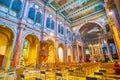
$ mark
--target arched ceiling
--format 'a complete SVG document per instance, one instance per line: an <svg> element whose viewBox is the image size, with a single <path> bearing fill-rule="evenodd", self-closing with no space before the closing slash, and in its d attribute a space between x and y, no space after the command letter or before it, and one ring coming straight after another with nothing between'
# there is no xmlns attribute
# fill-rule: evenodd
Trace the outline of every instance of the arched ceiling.
<svg viewBox="0 0 120 80"><path fill-rule="evenodd" d="M102 36L102 30L101 26L97 25L99 24L93 23L87 23L81 27L79 31L83 39L89 40L90 39L94 39L98 38Z"/></svg>
<svg viewBox="0 0 120 80"><path fill-rule="evenodd" d="M53 9L59 14L66 19L69 23L73 23L82 19L86 18L90 16L96 16L94 15L98 14L102 12L103 14L104 10L104 4L103 0L43 0L41 1L47 2L49 6Z"/></svg>
<svg viewBox="0 0 120 80"><path fill-rule="evenodd" d="M88 33L99 32L101 28L102 27L95 23L87 23L85 24L81 27L79 31L80 31L80 33L84 35L84 34Z"/></svg>

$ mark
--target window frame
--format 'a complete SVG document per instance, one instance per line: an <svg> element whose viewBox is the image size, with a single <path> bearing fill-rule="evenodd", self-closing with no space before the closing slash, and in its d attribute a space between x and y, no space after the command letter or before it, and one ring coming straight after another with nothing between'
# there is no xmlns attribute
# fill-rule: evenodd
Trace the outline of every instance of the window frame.
<svg viewBox="0 0 120 80"><path fill-rule="evenodd" d="M62 35L64 35L64 28L63 23L64 22L60 21L58 23L58 33Z"/></svg>
<svg viewBox="0 0 120 80"><path fill-rule="evenodd" d="M32 2L30 2L28 11L27 16L27 21L29 24L36 25L38 27L42 27L43 17L43 12L41 7L38 3ZM35 11L34 19L33 20L28 17L29 15L30 8L33 8ZM39 12L41 16L40 17L39 22L37 22L37 15ZM32 22L29 22L29 20L32 20ZM41 22L40 20L41 18ZM37 7L36 8L36 6L37 6ZM38 26L38 24L39 24L39 25Z"/></svg>
<svg viewBox="0 0 120 80"><path fill-rule="evenodd" d="M55 22L54 18L52 14L48 14L46 18L46 28L51 30L55 30ZM54 22L54 27L52 26L52 22ZM48 20L49 18L49 25L48 23L47 19ZM50 26L47 26L48 25Z"/></svg>

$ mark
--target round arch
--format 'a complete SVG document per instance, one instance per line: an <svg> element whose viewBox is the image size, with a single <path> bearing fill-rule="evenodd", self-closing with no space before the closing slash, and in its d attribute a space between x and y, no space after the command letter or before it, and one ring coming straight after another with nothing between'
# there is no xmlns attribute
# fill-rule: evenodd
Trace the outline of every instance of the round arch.
<svg viewBox="0 0 120 80"><path fill-rule="evenodd" d="M77 28L76 35L78 38L81 37L81 41L84 41L84 44L85 50L84 50L86 54L85 53L86 59L86 61L89 61L87 62L96 60L97 62L97 59L93 56L97 54L98 57L100 54L98 52L97 50L96 52L96 47L89 47L90 44L92 44L92 46L93 46L100 43L99 40L102 36L103 30L104 29L103 25L98 22L90 21L88 22L86 22L82 24ZM97 48L99 51L101 49L100 45L99 48ZM88 54L90 52L93 54Z"/></svg>
<svg viewBox="0 0 120 80"><path fill-rule="evenodd" d="M35 4L39 6L42 12L43 15L43 11L44 11L40 2L38 1L30 1L30 3Z"/></svg>
<svg viewBox="0 0 120 80"><path fill-rule="evenodd" d="M65 55L64 52L64 44L60 43L62 44L59 44L58 49L58 56L59 62L62 62L63 64Z"/></svg>
<svg viewBox="0 0 120 80"><path fill-rule="evenodd" d="M4 25L0 25L0 66L5 69L9 69L10 63L11 63L10 60L13 54L12 54L14 46L15 40L15 35L16 37L14 30L9 26Z"/></svg>
<svg viewBox="0 0 120 80"><path fill-rule="evenodd" d="M23 35L23 40L27 37L25 36L32 35L36 36L39 40L40 41L41 40L40 35L37 35L40 33L35 33L28 30L26 30Z"/></svg>
<svg viewBox="0 0 120 80"><path fill-rule="evenodd" d="M37 58L38 54L39 43L39 39L36 35L32 34L30 34L28 35L24 38L22 52L21 57L20 66L24 67L27 66L36 66L37 62L38 58L37 60L38 56Z"/></svg>
<svg viewBox="0 0 120 80"><path fill-rule="evenodd" d="M102 29L103 27L104 26L99 23L94 21L89 21L84 23L83 23L79 26L78 27L75 31L76 31L75 34L78 34L80 29L85 25L90 23L99 25Z"/></svg>

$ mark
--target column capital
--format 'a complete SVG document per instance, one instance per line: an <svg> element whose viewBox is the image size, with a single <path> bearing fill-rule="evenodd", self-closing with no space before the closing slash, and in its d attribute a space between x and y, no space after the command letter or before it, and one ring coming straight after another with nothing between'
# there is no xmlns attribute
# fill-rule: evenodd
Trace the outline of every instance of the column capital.
<svg viewBox="0 0 120 80"><path fill-rule="evenodd" d="M24 28L20 27L17 27L21 30L18 31L18 35L16 44L14 54L12 65L13 67L17 68L19 63L20 52L22 44L23 31Z"/></svg>
<svg viewBox="0 0 120 80"><path fill-rule="evenodd" d="M21 29L21 28L25 29L26 25L21 23L19 23L18 28Z"/></svg>

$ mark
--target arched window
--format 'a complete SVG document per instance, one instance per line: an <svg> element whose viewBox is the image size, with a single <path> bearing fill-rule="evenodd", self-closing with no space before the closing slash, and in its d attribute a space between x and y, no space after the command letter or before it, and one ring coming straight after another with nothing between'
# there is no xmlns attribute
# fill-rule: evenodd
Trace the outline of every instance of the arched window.
<svg viewBox="0 0 120 80"><path fill-rule="evenodd" d="M55 23L52 19L51 25L51 29L53 29L54 31Z"/></svg>
<svg viewBox="0 0 120 80"><path fill-rule="evenodd" d="M58 25L58 33L59 33L63 35L64 34L64 30L62 22L60 21Z"/></svg>
<svg viewBox="0 0 120 80"><path fill-rule="evenodd" d="M4 6L5 7L9 7L11 2L11 0L0 0L0 5Z"/></svg>
<svg viewBox="0 0 120 80"><path fill-rule="evenodd" d="M46 21L46 27L49 28L50 28L50 18L48 17Z"/></svg>
<svg viewBox="0 0 120 80"><path fill-rule="evenodd" d="M12 13L11 14L15 16L20 16L18 14L20 13L22 6L22 0L14 0L12 4L11 10L12 8Z"/></svg>
<svg viewBox="0 0 120 80"><path fill-rule="evenodd" d="M58 49L59 61L59 62L63 62L63 57L64 59L63 53L63 49L64 48L60 47Z"/></svg>
<svg viewBox="0 0 120 80"><path fill-rule="evenodd" d="M71 33L69 29L67 29L67 32L68 40L71 40Z"/></svg>
<svg viewBox="0 0 120 80"><path fill-rule="evenodd" d="M63 31L63 26L61 26L61 34L65 33Z"/></svg>
<svg viewBox="0 0 120 80"><path fill-rule="evenodd" d="M0 10L7 13L8 11L8 9L11 3L11 0L0 0Z"/></svg>
<svg viewBox="0 0 120 80"><path fill-rule="evenodd" d="M0 10L1 10L5 12L8 13L8 11L9 11L9 14L13 15L13 16L20 17L19 13L20 14L20 11L22 10L22 5L24 5L25 2L25 0L0 0L0 6L1 7ZM10 6L10 5L12 5ZM8 10L9 9L9 10ZM22 14L22 13L21 14Z"/></svg>
<svg viewBox="0 0 120 80"><path fill-rule="evenodd" d="M34 8L30 8L29 10L28 17L31 21L30 23L33 23L34 22L35 14L35 9Z"/></svg>
<svg viewBox="0 0 120 80"><path fill-rule="evenodd" d="M30 3L30 6L28 14L28 22L35 25L40 27L42 24L42 11L40 7L41 6L39 6L35 3Z"/></svg>
<svg viewBox="0 0 120 80"><path fill-rule="evenodd" d="M55 21L53 20L53 16L50 14L49 14L46 21L46 27L53 30L55 29Z"/></svg>
<svg viewBox="0 0 120 80"><path fill-rule="evenodd" d="M62 32L60 30L60 23L58 26L58 33Z"/></svg>
<svg viewBox="0 0 120 80"><path fill-rule="evenodd" d="M39 12L37 12L36 17L35 23L40 26L41 26L42 22L42 14Z"/></svg>

